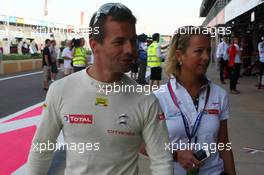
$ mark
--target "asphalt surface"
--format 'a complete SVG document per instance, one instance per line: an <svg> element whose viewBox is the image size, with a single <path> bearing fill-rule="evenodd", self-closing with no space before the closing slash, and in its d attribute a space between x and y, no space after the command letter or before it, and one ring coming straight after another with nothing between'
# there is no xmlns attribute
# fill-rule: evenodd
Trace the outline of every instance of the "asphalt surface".
<svg viewBox="0 0 264 175"><path fill-rule="evenodd" d="M264 138L263 140L264 132L264 105L263 101L264 97L264 89L258 90L255 86L257 79L254 75L249 77L241 77L239 80L238 89L242 93L238 95L234 95L230 94L231 107L230 112L230 118L228 122L229 134L229 138L232 145L235 161L237 173L238 175L259 174L263 174L264 170ZM42 74L37 74L24 77L0 81L0 117L1 117L11 114L40 102L44 100L45 96L45 92L42 91ZM51 174L63 174L63 170L65 165L65 153L62 152L57 154L51 167ZM229 91L228 79L225 85L220 84L218 73L213 64L208 71L208 77L214 82ZM141 155L139 160L140 174L142 175L146 175L150 174L149 159ZM252 151L244 149L246 147L252 148ZM165 78L164 74L162 78Z"/></svg>
<svg viewBox="0 0 264 175"><path fill-rule="evenodd" d="M42 89L42 77L43 77L42 73L38 73L40 74L36 74L23 77L9 79L5 80L1 80L1 78L4 78L12 76L21 75L21 74L15 74L7 76L1 76L0 79L0 112L0 118L4 118L3 117L16 112L33 105L40 102L44 100L45 96L45 92ZM30 73L33 73L31 72L26 72L22 74Z"/></svg>

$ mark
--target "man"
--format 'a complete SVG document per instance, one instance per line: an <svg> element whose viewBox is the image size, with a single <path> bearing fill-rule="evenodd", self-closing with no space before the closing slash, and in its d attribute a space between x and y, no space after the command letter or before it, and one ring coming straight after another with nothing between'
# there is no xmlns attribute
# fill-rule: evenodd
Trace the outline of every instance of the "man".
<svg viewBox="0 0 264 175"><path fill-rule="evenodd" d="M36 56L37 52L38 51L37 46L34 40L30 43L29 50L29 51L32 57Z"/></svg>
<svg viewBox="0 0 264 175"><path fill-rule="evenodd" d="M85 47L85 40L82 36L82 38L80 38L80 44L81 50L83 54L86 64L86 65L85 69L87 67L89 60L88 61L88 56L87 51Z"/></svg>
<svg viewBox="0 0 264 175"><path fill-rule="evenodd" d="M86 51L84 47L85 42L84 38L79 38L81 39L76 39L74 42L74 48L72 52L73 52L73 60L72 58L73 64L73 71L76 72L80 71L86 68L87 62L87 56Z"/></svg>
<svg viewBox="0 0 264 175"><path fill-rule="evenodd" d="M262 83L263 79L262 81L264 70L264 36L261 37L261 41L262 42L258 43L259 59L259 71L260 73L259 76L260 74L259 78L258 89L261 89L262 87Z"/></svg>
<svg viewBox="0 0 264 175"><path fill-rule="evenodd" d="M239 38L235 37L234 37L231 45L228 50L229 54L229 58L230 78L230 93L233 94L240 94L240 92L241 91L237 90L237 85L240 74L241 60L241 52L242 50L239 45Z"/></svg>
<svg viewBox="0 0 264 175"><path fill-rule="evenodd" d="M166 58L164 57L166 56L162 54L161 51L162 48L161 47L158 43L159 43L160 37L159 33L156 33L152 35L153 42L152 43L148 48L148 50L147 57L148 55L147 62L147 67L148 65L151 69L150 79L149 83L151 88L155 83L156 81L156 85L159 87L161 79L162 73L162 69L161 67L162 59Z"/></svg>
<svg viewBox="0 0 264 175"><path fill-rule="evenodd" d="M139 70L138 81L137 81L138 83L143 85L148 84L145 79L146 74L147 60L147 44L146 46L147 39L147 35L145 35L144 33L138 36L138 54Z"/></svg>
<svg viewBox="0 0 264 175"><path fill-rule="evenodd" d="M123 92L119 89L118 93L110 90L113 84L120 86L133 86L138 85L123 73L129 72L132 61L136 58L136 35L135 26L136 20L131 11L126 7L119 3L107 3L100 7L98 11L93 16L90 22L91 29L99 29L99 33L95 30L90 34L89 43L93 51L95 59L93 65L83 70L66 77L52 84L46 98L42 121L39 126L33 141L34 146L43 143L55 143L58 135L62 129L66 144L74 144L79 146L83 143L88 144L90 149L83 152L79 150L74 150L69 147L66 151L66 168L64 173L67 175L77 175L81 174L96 175L103 175L112 174L117 175L126 174L131 175L138 174L137 162L139 149L143 141L146 145L146 149L150 157L151 163L152 174L168 175L172 175L172 158L170 153L165 150L165 143L169 143L168 140L167 129L162 116L157 100L153 94L148 96L143 93ZM27 174L32 175L37 175L46 174L51 161L53 151L46 150L40 153L31 149L28 165L29 170ZM106 90L110 91L108 95L106 94Z"/></svg>
<svg viewBox="0 0 264 175"><path fill-rule="evenodd" d="M49 83L48 83L50 79L52 61L51 60L50 50L49 49L51 42L49 39L46 39L45 42L45 46L43 50L43 57L42 61L44 77L43 84L43 90L46 91L48 90Z"/></svg>
<svg viewBox="0 0 264 175"><path fill-rule="evenodd" d="M3 60L3 56L2 47L0 47L0 65L2 61Z"/></svg>
<svg viewBox="0 0 264 175"><path fill-rule="evenodd" d="M49 48L50 52L51 60L52 64L51 65L51 80L53 83L56 79L57 74L58 72L57 63L58 49L56 47L56 41L54 40L52 40Z"/></svg>
<svg viewBox="0 0 264 175"><path fill-rule="evenodd" d="M220 42L217 48L217 50L216 55L220 65L220 80L222 84L226 84L224 80L224 70L227 69L228 69L228 50L229 46L227 40L228 42L227 36L224 36L222 40L222 42Z"/></svg>
<svg viewBox="0 0 264 175"><path fill-rule="evenodd" d="M67 76L71 74L72 72L72 64L71 66L72 58L72 42L73 41L69 40L67 42L67 47L63 49L62 53L62 57L64 60L64 76Z"/></svg>

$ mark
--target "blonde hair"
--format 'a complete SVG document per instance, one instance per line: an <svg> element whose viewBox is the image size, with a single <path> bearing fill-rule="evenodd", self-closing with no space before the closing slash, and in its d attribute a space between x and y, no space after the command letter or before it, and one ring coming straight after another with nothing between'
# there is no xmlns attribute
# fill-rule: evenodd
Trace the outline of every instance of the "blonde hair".
<svg viewBox="0 0 264 175"><path fill-rule="evenodd" d="M166 60L165 65L165 71L166 73L169 77L174 76L174 77L179 75L181 67L181 63L179 61L176 57L176 52L177 50L183 52L181 53L185 53L189 45L189 41L193 35L204 35L210 37L210 33L206 33L204 32L206 28L204 27L185 26L176 30L174 34L170 43L169 49ZM181 29L187 29L188 33L183 34L179 33L181 32ZM198 30L198 34L197 32Z"/></svg>

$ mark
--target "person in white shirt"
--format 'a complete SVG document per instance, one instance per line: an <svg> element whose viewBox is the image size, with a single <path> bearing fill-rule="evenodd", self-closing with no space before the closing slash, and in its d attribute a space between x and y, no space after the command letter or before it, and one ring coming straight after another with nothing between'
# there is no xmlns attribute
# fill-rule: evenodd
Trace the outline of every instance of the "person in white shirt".
<svg viewBox="0 0 264 175"><path fill-rule="evenodd" d="M178 31L184 28L192 33L180 34L178 32L173 37L171 42L166 60L165 71L170 78L168 83L164 85L154 93L159 100L161 107L165 114L165 118L169 133L170 145L175 160L174 167L174 175L196 174L203 175L219 175L225 173L232 175L236 175L233 156L228 137L227 120L229 117L229 98L226 91L206 78L206 73L210 60L210 35L203 35L203 27L200 34L193 32L192 26L187 26L176 30ZM210 152L210 156L202 162L198 160L198 158L194 156L194 152L202 149ZM220 144L225 146L221 148L217 148Z"/></svg>
<svg viewBox="0 0 264 175"><path fill-rule="evenodd" d="M264 36L261 37L261 42L258 43L259 60L259 73L260 77L259 75L258 89L260 89L264 86L262 84L263 80L262 80L264 72Z"/></svg>
<svg viewBox="0 0 264 175"><path fill-rule="evenodd" d="M89 36L89 43L95 57L94 62L91 66L59 80L53 83L49 89L45 103L46 108L43 111L42 120L33 139L33 144L36 146L51 143L55 144L58 135L62 130L65 142L69 145L76 145L66 150L66 166L64 174L68 175L139 175L138 167L139 149L142 143L146 143L146 149L150 156L150 167L152 171L152 175L173 175L172 154L164 149L164 145L169 142L165 121L159 116L163 116L157 100L153 94L147 95L143 92L131 92L130 88L124 92L124 88L137 86L138 84L124 74L130 71L132 60L137 58L136 47L136 30L135 26L136 20L130 9L119 3L108 3L101 6L97 12L93 14L90 24L90 28L94 29L98 28L100 32L94 30ZM28 170L27 175L46 175L49 167L52 160L53 150L49 148L41 152L36 148L31 150L27 166ZM120 90L109 90L114 86L118 86Z"/></svg>
<svg viewBox="0 0 264 175"><path fill-rule="evenodd" d="M61 56L64 60L64 76L70 75L73 71L72 69L73 69L71 64L73 55L72 54L72 42L73 41L69 40L67 42L67 47L63 49L62 55Z"/></svg>
<svg viewBox="0 0 264 175"><path fill-rule="evenodd" d="M219 62L220 68L220 80L222 84L225 84L224 77L224 71L226 68L228 72L228 46L229 48L228 40L227 36L225 36L222 38L222 42L218 44L216 55L217 58Z"/></svg>
<svg viewBox="0 0 264 175"><path fill-rule="evenodd" d="M23 42L21 41L20 40L17 47L18 51L18 54L22 55L22 48Z"/></svg>
<svg viewBox="0 0 264 175"><path fill-rule="evenodd" d="M35 41L34 40L30 43L29 50L29 51L32 56L32 57L36 55L34 54L37 54L37 50Z"/></svg>

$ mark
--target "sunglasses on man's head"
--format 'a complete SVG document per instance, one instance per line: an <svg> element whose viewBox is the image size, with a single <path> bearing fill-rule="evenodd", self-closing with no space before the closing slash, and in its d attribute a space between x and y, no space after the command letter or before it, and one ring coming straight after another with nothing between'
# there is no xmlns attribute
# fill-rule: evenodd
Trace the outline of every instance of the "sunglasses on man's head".
<svg viewBox="0 0 264 175"><path fill-rule="evenodd" d="M127 7L120 3L108 3L103 5L98 9L98 12L97 10L95 18L94 20L93 25L95 25L103 13L103 15L107 15L111 12L110 11L118 10L122 9L127 11L131 13L132 13Z"/></svg>

